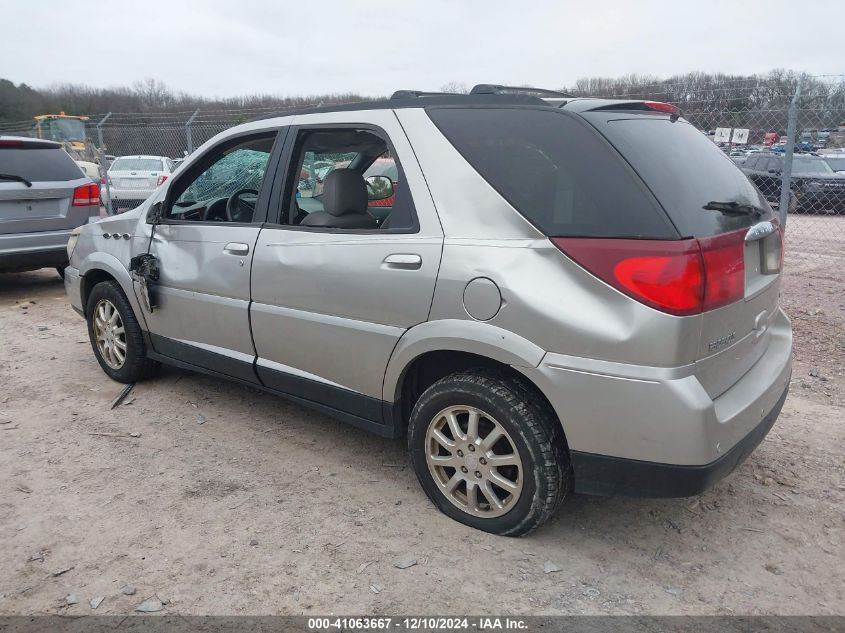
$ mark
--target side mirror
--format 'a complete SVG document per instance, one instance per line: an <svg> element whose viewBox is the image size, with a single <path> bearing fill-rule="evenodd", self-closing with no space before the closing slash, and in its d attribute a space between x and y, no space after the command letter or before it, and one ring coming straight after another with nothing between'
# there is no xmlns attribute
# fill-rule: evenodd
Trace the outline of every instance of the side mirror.
<svg viewBox="0 0 845 633"><path fill-rule="evenodd" d="M394 194L394 188L392 180L386 176L371 176L366 179L368 196L368 200L372 201L388 199Z"/></svg>
<svg viewBox="0 0 845 633"><path fill-rule="evenodd" d="M147 212L146 218L146 222L149 224L156 225L160 224L162 219L162 209L163 207L162 202L157 202L150 207Z"/></svg>

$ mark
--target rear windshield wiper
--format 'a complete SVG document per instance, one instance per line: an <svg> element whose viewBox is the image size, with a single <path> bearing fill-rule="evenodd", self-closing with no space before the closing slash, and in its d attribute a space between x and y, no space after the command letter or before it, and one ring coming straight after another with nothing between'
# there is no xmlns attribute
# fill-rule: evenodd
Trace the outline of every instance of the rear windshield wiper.
<svg viewBox="0 0 845 633"><path fill-rule="evenodd" d="M734 215L738 216L745 215L762 215L762 210L751 205L741 204L734 201L726 202L710 201L701 208L708 210L720 211L726 215Z"/></svg>
<svg viewBox="0 0 845 633"><path fill-rule="evenodd" d="M0 173L0 179L5 180L16 181L20 182L24 184L28 187L32 187L32 182L25 178L24 177L12 174L4 174Z"/></svg>

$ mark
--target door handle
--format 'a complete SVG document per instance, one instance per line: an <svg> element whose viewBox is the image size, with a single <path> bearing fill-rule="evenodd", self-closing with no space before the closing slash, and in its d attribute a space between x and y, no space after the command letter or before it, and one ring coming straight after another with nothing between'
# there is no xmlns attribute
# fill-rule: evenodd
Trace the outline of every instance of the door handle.
<svg viewBox="0 0 845 633"><path fill-rule="evenodd" d="M229 242L224 248L224 253L241 256L247 255L249 252L249 248L248 244L235 242Z"/></svg>
<svg viewBox="0 0 845 633"><path fill-rule="evenodd" d="M417 254L397 254L389 254L383 261L387 268L396 269L415 270L421 268L422 262L421 256Z"/></svg>

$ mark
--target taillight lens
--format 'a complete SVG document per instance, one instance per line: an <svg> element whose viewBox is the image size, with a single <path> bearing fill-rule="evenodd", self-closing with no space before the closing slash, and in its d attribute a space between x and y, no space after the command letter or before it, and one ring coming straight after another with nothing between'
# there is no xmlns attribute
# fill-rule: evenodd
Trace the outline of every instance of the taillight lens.
<svg viewBox="0 0 845 633"><path fill-rule="evenodd" d="M778 230L764 238L761 247L761 274L777 274L782 270L783 264L783 232L778 228Z"/></svg>
<svg viewBox="0 0 845 633"><path fill-rule="evenodd" d="M74 192L72 206L99 206L99 185L95 183L84 185L75 188Z"/></svg>
<svg viewBox="0 0 845 633"><path fill-rule="evenodd" d="M740 299L744 294L744 230L708 238L671 241L653 240L577 238L552 238L553 243L580 265L616 289L644 304L667 313L680 316L691 315L714 309Z"/></svg>
<svg viewBox="0 0 845 633"><path fill-rule="evenodd" d="M705 290L703 311L711 310L733 302L743 297L745 284L745 270L744 266L746 229L698 239L701 249L706 273Z"/></svg>
<svg viewBox="0 0 845 633"><path fill-rule="evenodd" d="M166 175L161 175L158 177L157 186L163 185L162 184L167 180L168 176Z"/></svg>

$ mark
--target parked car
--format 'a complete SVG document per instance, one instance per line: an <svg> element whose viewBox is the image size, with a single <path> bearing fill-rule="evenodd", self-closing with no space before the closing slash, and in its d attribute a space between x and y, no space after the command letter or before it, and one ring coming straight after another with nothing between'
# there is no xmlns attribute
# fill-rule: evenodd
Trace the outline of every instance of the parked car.
<svg viewBox="0 0 845 633"><path fill-rule="evenodd" d="M88 161L76 160L74 161L84 174L90 178L93 182L100 182L101 178L100 173L100 168L98 164Z"/></svg>
<svg viewBox="0 0 845 633"><path fill-rule="evenodd" d="M845 213L845 176L836 174L824 158L818 156L802 155L793 155L790 190L797 196L797 212L805 213L823 211L832 211L838 213ZM773 153L748 156L742 167L744 172L770 202L778 202L780 195L783 168L785 157L781 154Z"/></svg>
<svg viewBox="0 0 845 633"><path fill-rule="evenodd" d="M70 240L71 262L65 282L70 303L87 321L93 352L106 375L127 384L151 376L161 362L229 379L287 397L382 436L405 438L419 483L440 510L458 521L499 535L521 535L545 523L569 492L645 496L698 495L741 463L771 429L786 397L791 370L792 329L779 304L782 240L776 217L762 195L726 156L667 103L590 99L544 99L484 85L467 96L402 93L391 100L325 108L233 127L203 146L139 208L83 228ZM395 198L389 215L380 223L368 213L366 173L386 151L395 160ZM297 191L302 165L348 156L348 165L331 170L310 209L302 209ZM198 186L209 171L231 174L212 191Z"/></svg>
<svg viewBox="0 0 845 633"><path fill-rule="evenodd" d="M763 144L770 147L778 143L780 139L777 133L771 132L767 132L764 136Z"/></svg>
<svg viewBox="0 0 845 633"><path fill-rule="evenodd" d="M107 175L111 200L111 213L118 213L123 209L136 207L151 195L156 188L166 181L175 168L173 161L167 157L143 155L118 157L114 160L107 171Z"/></svg>
<svg viewBox="0 0 845 633"><path fill-rule="evenodd" d="M68 261L67 244L72 230L88 222L89 216L99 215L99 186L84 174L59 143L48 141L0 135L0 272L30 270L54 266L61 275Z"/></svg>

